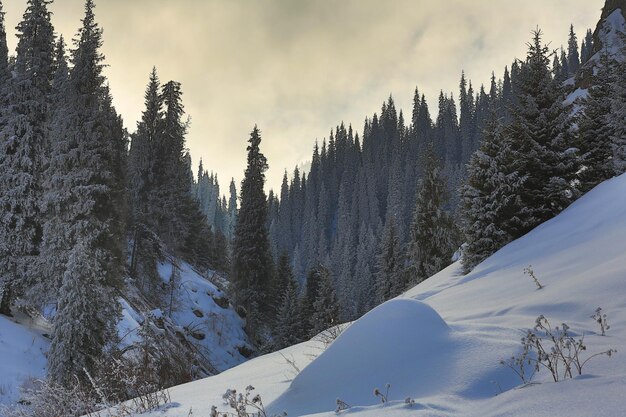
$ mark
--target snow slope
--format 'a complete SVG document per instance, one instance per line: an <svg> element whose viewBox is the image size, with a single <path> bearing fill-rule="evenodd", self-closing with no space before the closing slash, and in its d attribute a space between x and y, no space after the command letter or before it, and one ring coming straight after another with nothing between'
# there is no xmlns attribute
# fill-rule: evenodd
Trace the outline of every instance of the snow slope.
<svg viewBox="0 0 626 417"><path fill-rule="evenodd" d="M164 302L166 311L162 311L147 303L138 290L129 283L129 291L120 301L122 308L122 317L118 325L118 332L121 338L121 348L126 347L140 341L139 331L147 315L154 319L166 316L171 319L172 327L165 326L179 335L184 335L185 339L194 346L194 352L200 355L203 362L207 364L212 374L226 370L247 360L245 354L249 354L253 351L244 330L245 322L234 310L225 294L212 282L207 280L188 263L169 257L157 265L159 276L168 289L173 273L175 278L173 293L166 296ZM212 280L219 282L223 280L215 272Z"/></svg>
<svg viewBox="0 0 626 417"><path fill-rule="evenodd" d="M47 360L45 354L49 346L49 340L42 335L49 331L43 319L35 321L16 311L16 317L12 319L0 315L0 405L12 404L19 399L20 387L30 380L45 377Z"/></svg>
<svg viewBox="0 0 626 417"><path fill-rule="evenodd" d="M523 416L622 417L626 408L626 363L623 359L626 343L626 174L597 187L560 215L504 248L464 277L457 263L401 296L380 306L354 323L326 350L313 360L308 353L319 351L308 342L288 349L282 353L294 357L299 367L311 362L290 384L287 376L293 368L277 353L258 358L214 377L171 389L171 395L176 407L151 415L184 416L192 409L194 415L209 415L212 404L225 411L220 395L228 388L242 389L249 384L255 385L271 412L287 411L291 417L310 414L334 416L335 400L340 398L352 406L345 414L363 416ZM518 352L522 330L533 326L539 314L543 314L555 325L566 321L577 334L584 335L590 353L616 348L619 352L611 359L603 357L589 363L583 377L554 384L544 371L535 376L536 385L523 387L513 373L498 362ZM611 328L606 337L599 335L597 325L590 317L600 305L608 315ZM386 383L391 384L388 404L380 405L372 390L377 387L384 392ZM530 265L545 288L540 291L522 271ZM411 407L403 402L407 396L415 400Z"/></svg>
<svg viewBox="0 0 626 417"><path fill-rule="evenodd" d="M194 346L195 350L209 366L209 372L216 373L231 368L247 360L244 355L253 352L243 328L245 323L230 306L227 298L218 287L198 273L187 263L176 261L179 271L179 275L176 295L178 300L172 311L172 320L174 331L186 337ZM50 340L42 335L51 333L50 325L46 320L34 313L27 315L14 308L15 318L11 319L0 315L0 405L10 406L20 399L20 391L30 380L46 378L46 353L49 348ZM129 284L123 298L119 298L122 314L117 326L118 332L121 339L120 348L126 348L141 341L139 330L148 314L162 314L150 310L136 288ZM162 262L158 269L162 279L167 283L171 275L172 263Z"/></svg>
<svg viewBox="0 0 626 417"><path fill-rule="evenodd" d="M184 262L178 262L180 275L177 287L179 302L172 314L173 321L182 327L186 333L193 335L192 340L215 369L220 372L242 363L246 359L239 350L246 349L250 352L252 348L244 331L245 323L230 306L227 296L217 286L200 275L188 264ZM169 282L172 271L172 263L165 262L159 264L158 269L160 275L165 282Z"/></svg>

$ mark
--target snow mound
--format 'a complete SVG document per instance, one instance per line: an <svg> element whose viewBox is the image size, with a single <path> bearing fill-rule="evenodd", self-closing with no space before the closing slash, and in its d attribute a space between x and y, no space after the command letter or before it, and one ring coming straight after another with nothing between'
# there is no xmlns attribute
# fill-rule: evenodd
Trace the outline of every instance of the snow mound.
<svg viewBox="0 0 626 417"><path fill-rule="evenodd" d="M407 299L395 299L381 305L353 324L340 336L315 360L296 377L287 391L269 407L272 411L289 410L290 415L301 415L333 410L337 397L350 404L371 405L380 401L372 394L375 386L385 393L387 383L391 383L394 396L425 395L432 394L449 382L450 372L455 362L458 344L451 340L449 327L434 309L419 301Z"/></svg>

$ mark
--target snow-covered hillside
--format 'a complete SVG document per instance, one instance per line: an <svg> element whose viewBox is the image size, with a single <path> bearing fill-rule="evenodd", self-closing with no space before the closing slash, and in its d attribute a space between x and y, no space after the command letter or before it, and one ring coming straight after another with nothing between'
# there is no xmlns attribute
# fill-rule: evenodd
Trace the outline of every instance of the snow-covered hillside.
<svg viewBox="0 0 626 417"><path fill-rule="evenodd" d="M244 331L245 322L230 305L227 297L216 285L203 277L188 264L180 261L178 265L180 275L176 284L178 303L172 313L172 320L182 327L183 332L187 334L203 355L217 371L223 371L243 362L247 359L242 353L251 353L252 348ZM159 274L165 283L169 283L172 273L172 264L168 262L159 263Z"/></svg>
<svg viewBox="0 0 626 417"><path fill-rule="evenodd" d="M12 404L19 399L20 387L30 380L41 378L46 374L46 359L45 354L49 346L49 340L43 336L49 329L44 319L33 319L20 312L15 312L15 318L0 317L0 405Z"/></svg>
<svg viewBox="0 0 626 417"><path fill-rule="evenodd" d="M222 395L229 387L241 390L252 384L273 413L285 411L291 416L316 414L333 416L338 397L352 407L345 414L368 416L522 416L615 417L624 415L626 407L626 363L623 359L626 343L626 174L600 185L557 217L505 247L465 276L461 274L459 264L455 264L396 299L383 304L354 323L323 352L319 343L309 342L253 360L214 377L171 389L173 407L151 415L162 416L209 415L212 404L225 411ZM543 313L555 326L565 321L577 335L584 335L589 354L613 348L619 350L614 358L600 357L586 365L584 376L555 384L545 371L535 375L535 384L524 387L514 373L498 362L519 353L523 330L534 326L535 319ZM598 306L604 308L611 327L606 337L600 336L597 324L590 317ZM388 403L383 406L373 394L375 387L385 393L387 383L391 384ZM539 290L523 270L530 265L544 288ZM302 371L294 378L295 370L286 359L292 359ZM412 405L404 404L407 396L416 402Z"/></svg>
<svg viewBox="0 0 626 417"><path fill-rule="evenodd" d="M175 260L177 274L174 297L177 301L170 312L153 309L129 279L124 297L118 298L122 308L122 316L118 324L118 332L121 339L120 348L127 349L142 340L139 331L147 316L160 324L174 338L183 338L190 344L209 374L217 373L233 367L247 360L246 356L253 352L243 328L245 323L233 309L224 293L213 283L206 279L186 263ZM30 381L46 377L46 355L50 344L49 335L51 331L49 323L42 317L33 312L24 313L14 308L15 318L0 317L0 406L13 404L20 399L21 389L28 386ZM173 266L171 261L160 262L158 270L164 284L168 284L172 274ZM216 274L213 278L217 283L220 279Z"/></svg>
<svg viewBox="0 0 626 417"><path fill-rule="evenodd" d="M139 330L147 318L170 333L176 339L184 339L192 348L198 359L206 369L207 374L214 374L233 367L245 361L254 352L244 330L245 322L235 311L223 291L214 283L205 278L189 264L171 257L167 257L158 264L157 270L166 292L162 304L166 306L164 311L150 304L134 284L133 280L128 280L126 297L119 300L122 306L122 318L118 324L118 330L123 348L140 341ZM224 281L217 273L213 273L212 279L215 283ZM170 285L173 276L175 281Z"/></svg>

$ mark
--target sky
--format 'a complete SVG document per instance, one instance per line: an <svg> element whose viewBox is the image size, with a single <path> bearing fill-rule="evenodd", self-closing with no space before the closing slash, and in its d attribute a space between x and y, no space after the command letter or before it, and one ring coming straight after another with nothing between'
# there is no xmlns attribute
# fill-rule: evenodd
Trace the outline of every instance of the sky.
<svg viewBox="0 0 626 417"><path fill-rule="evenodd" d="M284 170L308 162L316 139L322 141L334 126L343 121L361 132L365 117L380 111L381 103L392 94L397 106L409 114L415 86L427 96L433 114L440 89L458 96L459 77L463 69L476 87L483 83L488 84L492 70L498 78L514 58L523 58L533 29L540 27L554 49L565 43L571 22L581 41L587 28L595 28L604 0L333 0L96 0L96 18L104 32L103 51L109 66L106 70L117 110L124 118L126 127L133 132L143 109L143 97L151 68L155 66L163 83L173 79L182 83L185 107L192 120L187 141L194 162L194 172L201 157L205 168L218 174L222 192L227 191L231 177L239 184L245 170L247 138L256 123L262 132L262 149L269 161L268 188L279 189ZM79 28L84 0L56 0L51 6L56 31L70 40ZM24 12L27 0L4 0L10 48L14 50L16 43L14 28Z"/></svg>

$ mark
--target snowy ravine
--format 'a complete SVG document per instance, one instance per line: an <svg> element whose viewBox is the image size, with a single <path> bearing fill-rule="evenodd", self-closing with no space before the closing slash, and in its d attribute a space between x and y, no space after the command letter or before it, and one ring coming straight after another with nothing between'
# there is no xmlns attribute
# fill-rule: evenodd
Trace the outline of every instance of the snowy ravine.
<svg viewBox="0 0 626 417"><path fill-rule="evenodd" d="M173 326L167 330L183 336L210 367L209 371L217 373L246 361L242 353L253 352L243 328L244 322L233 309L224 293L214 284L199 274L187 263L177 260L179 271L175 307L171 315ZM0 417L2 417L2 406L11 406L21 398L21 390L32 385L32 381L45 378L47 370L47 355L50 345L49 335L51 331L49 322L35 313L25 314L18 309L14 309L15 318L10 318L0 315ZM120 338L120 348L126 348L141 341L139 330L148 314L154 318L170 313L152 310L135 286L129 283L126 289L125 298L119 298L122 315L117 327ZM161 278L166 284L171 277L172 265L169 261L159 262L158 269ZM215 273L214 279L220 279Z"/></svg>
<svg viewBox="0 0 626 417"><path fill-rule="evenodd" d="M626 174L600 185L557 217L505 247L465 276L460 273L460 265L456 263L398 298L378 307L354 323L323 352L319 343L309 342L252 360L217 376L170 389L173 405L148 416L187 416L191 410L193 416L209 416L212 404L225 411L222 395L229 387L242 390L251 383L272 413L287 411L289 416L316 415L335 416L336 398L353 406L340 414L371 416L452 416L623 417L626 403L626 301ZM583 376L555 384L544 370L535 376L533 385L524 387L514 373L498 362L519 352L522 334L543 313L554 326L566 322L576 334L584 334L589 354L613 348L619 351L613 358L599 357L587 365ZM599 306L607 313L611 327L605 337L598 334L599 328L590 317ZM387 383L391 384L388 404L382 406L373 394L375 387L385 391ZM539 290L523 270L530 265L545 288ZM293 359L302 371L294 378L295 371L285 358ZM403 402L409 396L416 401L410 408Z"/></svg>

